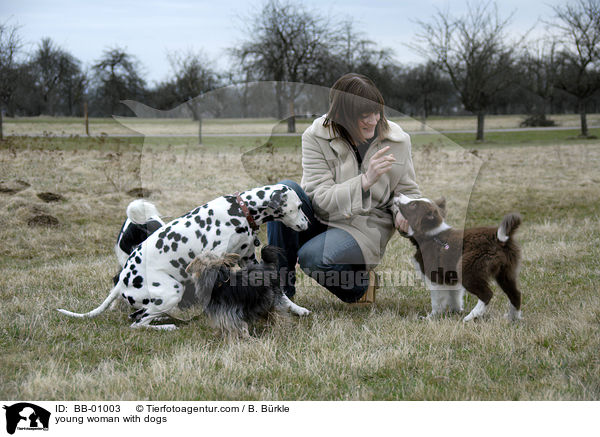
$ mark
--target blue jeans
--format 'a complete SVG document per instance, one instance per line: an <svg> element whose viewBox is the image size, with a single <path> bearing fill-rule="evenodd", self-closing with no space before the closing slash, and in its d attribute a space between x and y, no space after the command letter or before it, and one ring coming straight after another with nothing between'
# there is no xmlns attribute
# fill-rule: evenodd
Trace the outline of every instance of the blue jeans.
<svg viewBox="0 0 600 437"><path fill-rule="evenodd" d="M294 231L278 221L267 222L267 230L268 244L283 248L284 254L280 259L279 269L285 293L290 299L295 293L295 269L297 261L304 272L343 301L348 303L355 302L364 294L368 286L368 275L360 247L354 238L346 231L332 227L328 227L317 220L315 216L310 199L298 184L290 180L286 180L279 182L290 187L297 193L303 204L302 208L310 222L308 229L300 232Z"/></svg>

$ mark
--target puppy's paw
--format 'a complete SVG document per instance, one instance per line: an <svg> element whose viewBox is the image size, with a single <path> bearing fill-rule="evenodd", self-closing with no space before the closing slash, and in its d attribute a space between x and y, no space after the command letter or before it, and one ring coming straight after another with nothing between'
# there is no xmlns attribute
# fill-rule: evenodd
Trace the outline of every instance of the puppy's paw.
<svg viewBox="0 0 600 437"><path fill-rule="evenodd" d="M296 308L292 308L292 312L296 315L300 317L305 317L311 314L311 312L307 309L303 307L297 306Z"/></svg>
<svg viewBox="0 0 600 437"><path fill-rule="evenodd" d="M514 322L516 322L523 319L521 310L516 310L515 308L511 307L508 312L504 314L504 317L508 320Z"/></svg>

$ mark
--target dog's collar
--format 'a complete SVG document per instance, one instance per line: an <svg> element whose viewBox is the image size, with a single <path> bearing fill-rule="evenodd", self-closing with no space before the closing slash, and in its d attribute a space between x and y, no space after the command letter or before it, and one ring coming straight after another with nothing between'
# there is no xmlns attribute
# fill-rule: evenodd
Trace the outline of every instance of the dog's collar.
<svg viewBox="0 0 600 437"><path fill-rule="evenodd" d="M234 194L236 197L236 201L238 205L242 211L250 226L250 227L254 233L258 232L259 228L252 216L246 204L241 197L239 192L235 192ZM254 242L255 246L259 246L260 242L256 236Z"/></svg>
<svg viewBox="0 0 600 437"><path fill-rule="evenodd" d="M448 243L442 240L441 240L437 235L433 237L433 241L440 245L444 250L449 250L450 247Z"/></svg>

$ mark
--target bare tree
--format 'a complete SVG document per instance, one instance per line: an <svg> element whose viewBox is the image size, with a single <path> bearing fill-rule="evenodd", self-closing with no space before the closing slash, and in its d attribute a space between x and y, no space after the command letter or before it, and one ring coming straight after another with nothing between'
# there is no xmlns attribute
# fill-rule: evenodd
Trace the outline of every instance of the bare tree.
<svg viewBox="0 0 600 437"><path fill-rule="evenodd" d="M198 103L198 99L194 100L198 95L213 90L219 86L219 77L212 67L211 62L200 52L195 52L189 51L186 53L180 53L176 52L169 55L168 58L175 77L174 77L172 89L179 102L186 101L194 120L199 120L201 115ZM210 109L214 112L219 112L219 107ZM212 102L218 105L219 102Z"/></svg>
<svg viewBox="0 0 600 437"><path fill-rule="evenodd" d="M410 46L432 61L450 77L452 83L459 95L465 109L477 114L477 130L476 139L480 141L484 140L484 120L486 112L492 104L495 97L512 84L512 74L513 54L518 45L509 43L507 28L512 15L505 19L500 18L496 3L487 2L475 6L470 5L467 15L456 18L450 16L449 12L438 12L430 23L419 21L420 31L416 37L416 43Z"/></svg>
<svg viewBox="0 0 600 437"><path fill-rule="evenodd" d="M552 101L555 95L555 88L557 79L556 70L557 63L556 44L553 40L543 39L530 44L520 56L516 69L518 77L518 83L519 89L525 91L528 96L521 100L524 102L527 113L531 116L521 125L532 126L554 125L551 120L546 119L546 114L551 111Z"/></svg>
<svg viewBox="0 0 600 437"><path fill-rule="evenodd" d="M7 22L0 24L0 112L5 107L11 114L13 105L12 99L17 85L19 73L17 58L18 53L22 46L22 42L18 32L18 27L14 25L9 25Z"/></svg>
<svg viewBox="0 0 600 437"><path fill-rule="evenodd" d="M429 61L427 63L410 68L404 72L402 80L403 97L410 102L412 107L420 113L423 125L427 119L433 110L434 106L440 106L441 100L446 102L452 99L452 85L448 79L433 62Z"/></svg>
<svg viewBox="0 0 600 437"><path fill-rule="evenodd" d="M319 73L319 66L329 55L331 42L335 39L327 19L308 11L301 5L288 1L269 0L260 11L246 20L249 24L246 29L246 40L230 51L234 58L255 76L262 80L275 80L279 119L285 117L287 103L288 121L288 132L295 132L294 101L303 88L296 83L311 83Z"/></svg>
<svg viewBox="0 0 600 437"><path fill-rule="evenodd" d="M39 44L30 62L30 67L35 80L35 85L36 91L40 97L38 113L42 114L54 114L57 106L65 96L62 93L66 91L72 95L66 96L71 107L74 94L81 91L81 88L77 82L82 80L81 73L78 60L61 48L56 46L50 38L44 38Z"/></svg>
<svg viewBox="0 0 600 437"><path fill-rule="evenodd" d="M577 101L577 109L580 115L581 129L581 136L588 136L586 109L587 102L600 88L600 73L598 69L600 65L600 0L577 0L571 4L552 7L556 15L553 25L560 31L559 48L559 62L557 62L557 87L575 97Z"/></svg>
<svg viewBox="0 0 600 437"><path fill-rule="evenodd" d="M120 109L120 101L128 98L137 99L143 98L145 83L139 73L140 68L139 63L135 57L127 53L121 48L108 49L104 51L103 56L93 67L95 73L96 89L96 98L102 113L115 114L122 112Z"/></svg>

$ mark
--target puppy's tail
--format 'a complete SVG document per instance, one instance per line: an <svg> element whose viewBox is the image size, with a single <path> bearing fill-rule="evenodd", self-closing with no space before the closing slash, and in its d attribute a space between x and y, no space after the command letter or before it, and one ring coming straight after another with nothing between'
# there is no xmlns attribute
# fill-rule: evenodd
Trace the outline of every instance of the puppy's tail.
<svg viewBox="0 0 600 437"><path fill-rule="evenodd" d="M93 310L87 313L77 313L62 309L56 309L61 313L71 317L82 318L92 318L97 316L106 310L109 306L119 295L121 288L120 284L119 284L113 288L108 296L105 300L100 306Z"/></svg>
<svg viewBox="0 0 600 437"><path fill-rule="evenodd" d="M153 219L157 220L162 222L160 215L155 205L143 199L138 199L131 202L128 206L126 210L127 217L135 224L144 224Z"/></svg>
<svg viewBox="0 0 600 437"><path fill-rule="evenodd" d="M509 239L518 228L522 222L520 214L516 213L512 213L504 216L504 217L497 231L497 237L500 242L504 243L508 241Z"/></svg>

